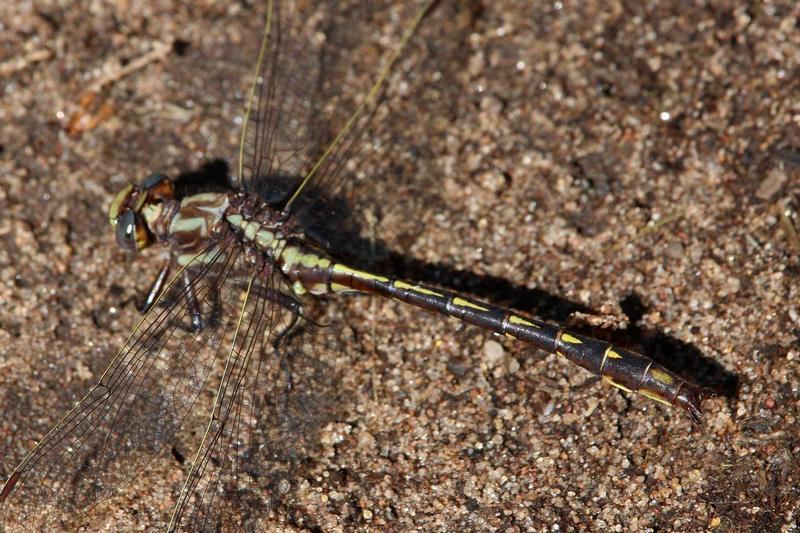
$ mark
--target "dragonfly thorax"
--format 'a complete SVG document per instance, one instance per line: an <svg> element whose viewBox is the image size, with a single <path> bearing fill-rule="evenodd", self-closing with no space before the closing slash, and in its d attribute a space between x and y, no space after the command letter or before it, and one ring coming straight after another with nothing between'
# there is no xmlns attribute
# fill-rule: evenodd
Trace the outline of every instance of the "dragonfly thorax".
<svg viewBox="0 0 800 533"><path fill-rule="evenodd" d="M219 226L231 203L232 194L220 193L204 193L188 196L179 200L175 198L174 183L162 174L153 174L144 180L141 185L128 185L117 194L109 209L109 220L116 233L117 240L121 247L131 252L138 252L155 242L160 242L169 246L177 257L191 257L209 246L211 236Z"/></svg>
<svg viewBox="0 0 800 533"><path fill-rule="evenodd" d="M179 265L185 265L197 259L198 255L213 245L211 237L227 235L238 240L242 246L289 271L298 263L308 262L311 255L288 243L293 237L301 237L294 225L285 215L246 193L206 192L175 199L173 182L161 174L154 174L143 181L141 185L128 185L117 194L109 209L109 219L116 232L117 240L121 247L131 252L138 252L155 242L160 242L170 247Z"/></svg>

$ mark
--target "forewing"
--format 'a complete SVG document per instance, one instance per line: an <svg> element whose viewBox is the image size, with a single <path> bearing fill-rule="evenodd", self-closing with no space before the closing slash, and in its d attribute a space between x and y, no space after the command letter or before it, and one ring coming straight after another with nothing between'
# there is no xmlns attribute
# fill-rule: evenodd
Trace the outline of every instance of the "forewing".
<svg viewBox="0 0 800 533"><path fill-rule="evenodd" d="M93 388L39 443L14 471L0 494L0 522L10 529L62 530L91 507L112 495L145 467L165 444L169 444L203 388L211 370L229 342L239 307L240 288L224 281L237 275L238 252L234 248L224 249L212 246L175 277L156 305L145 316ZM189 306L185 287L180 280L187 275L206 327L198 332L192 331Z"/></svg>
<svg viewBox="0 0 800 533"><path fill-rule="evenodd" d="M330 1L316 2L276 2L268 2L264 39L248 101L240 153L239 176L246 188L259 191L264 197L277 204L285 202L304 180L308 179L299 196L293 201L298 209L337 188L346 174L344 166L348 154L365 132L373 106L389 67L404 43L405 38L430 1L392 2L387 0L364 2Z"/></svg>
<svg viewBox="0 0 800 533"><path fill-rule="evenodd" d="M320 428L332 414L329 404L332 376L325 363L335 346L328 332L302 317L299 304L276 277L264 270L251 278L240 313L241 318L222 376L217 385L217 395L204 436L196 455L173 517L171 528L184 531L259 530L276 505L289 498L296 459L305 457Z"/></svg>

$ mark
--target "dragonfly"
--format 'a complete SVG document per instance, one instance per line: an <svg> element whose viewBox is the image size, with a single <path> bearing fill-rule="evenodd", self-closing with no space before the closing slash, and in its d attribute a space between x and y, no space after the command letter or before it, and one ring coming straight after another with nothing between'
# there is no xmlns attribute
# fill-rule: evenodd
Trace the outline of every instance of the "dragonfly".
<svg viewBox="0 0 800 533"><path fill-rule="evenodd" d="M289 471L271 465L296 462L306 436L322 423L325 404L317 392L331 383L323 354L336 353L336 331L315 316L317 298L365 293L389 298L518 340L571 361L619 388L686 411L694 421L701 421L701 402L715 392L692 383L641 354L457 292L358 268L340 259L310 232L321 203L336 196L351 179L347 165L392 68L435 3L428 0L413 11L401 36L361 99L343 121L325 129L315 119L336 97L319 103L320 94L331 94L329 85L308 83L308 78L323 78L326 71L315 46L324 47L326 38L317 36L317 43L304 42L303 2L267 1L265 30L246 104L236 172L230 190L181 193L178 182L158 172L123 188L112 201L107 214L118 244L132 256L159 244L168 257L141 304L142 318L95 385L24 457L0 490L0 520L33 529L58 529L70 524L136 477L174 438L184 423L195 418L195 406L205 391L213 391L213 401L168 524L168 530L256 529L292 488Z"/></svg>

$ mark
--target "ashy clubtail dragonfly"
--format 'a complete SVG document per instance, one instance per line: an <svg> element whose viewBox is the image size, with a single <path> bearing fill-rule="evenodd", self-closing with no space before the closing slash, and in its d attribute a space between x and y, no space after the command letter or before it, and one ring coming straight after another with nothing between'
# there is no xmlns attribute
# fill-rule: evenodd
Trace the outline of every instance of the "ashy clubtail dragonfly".
<svg viewBox="0 0 800 533"><path fill-rule="evenodd" d="M235 190L179 195L172 180L158 173L119 192L109 208L109 219L121 247L134 254L157 242L169 250L169 258L147 295L141 321L91 391L27 455L0 490L0 519L26 527L60 528L111 495L140 472L165 445L170 444L204 388L215 389L213 407L170 521L169 529L200 530L257 525L260 516L242 516L241 508L268 510L271 503L290 489L286 479L272 476L261 462L279 457L271 451L276 440L303 437L322 407L314 401L314 387L326 378L317 352L331 349L328 340L335 334L310 317L308 300L313 294L368 293L391 298L532 344L539 349L565 357L617 387L687 411L696 422L701 418L701 401L712 394L642 355L519 313L440 288L362 270L336 260L308 236L304 223L314 202L308 198L335 194L347 177L343 170L353 133L363 121L391 67L432 3L420 7L371 88L347 120L312 157L297 140L312 130L299 119L317 111L298 76L310 75L294 54L304 45L299 39L299 7L277 0L268 2L266 30L247 104ZM257 183L278 184L278 177L301 175L287 195L266 195Z"/></svg>

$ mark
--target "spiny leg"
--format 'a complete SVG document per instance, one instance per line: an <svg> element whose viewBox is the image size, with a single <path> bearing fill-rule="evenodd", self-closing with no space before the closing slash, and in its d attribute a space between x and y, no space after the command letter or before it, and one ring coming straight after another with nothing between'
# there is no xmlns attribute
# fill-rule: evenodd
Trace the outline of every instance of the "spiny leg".
<svg viewBox="0 0 800 533"><path fill-rule="evenodd" d="M168 277L171 267L171 260L167 260L162 267L147 292L144 301L136 306L138 311L143 314L148 313L157 302L165 289ZM191 331L200 331L207 325L203 320L202 315L195 291L191 283L191 279L185 270L181 276L181 280L183 287L183 292L187 302L191 319Z"/></svg>
<svg viewBox="0 0 800 533"><path fill-rule="evenodd" d="M191 321L191 330L195 332L201 331L207 324L203 319L201 311L194 288L193 287L189 275L184 271L181 279L182 281Z"/></svg>
<svg viewBox="0 0 800 533"><path fill-rule="evenodd" d="M299 321L300 315L293 312L289 323L276 337L272 342L274 350L282 370L286 377L286 391L287 393L291 391L293 387L293 379L291 370L287 358L281 355L281 345L284 340L289 338L296 328Z"/></svg>
<svg viewBox="0 0 800 533"><path fill-rule="evenodd" d="M160 270L147 292L144 301L140 304L135 305L140 313L145 314L149 311L158 300L164 289L170 270L171 261L167 260Z"/></svg>
<svg viewBox="0 0 800 533"><path fill-rule="evenodd" d="M178 327L185 331L192 332L198 332L210 326L214 326L219 319L220 305L218 292L214 291L210 296L212 307L207 319L203 318L202 310L198 300L196 290L193 285L189 273L185 270L181 275L182 292L187 304L191 323L188 327L184 324L178 324ZM162 267L147 292L144 301L136 306L138 311L143 314L147 313L157 304L168 285L167 281L171 268L172 261L168 260Z"/></svg>
<svg viewBox="0 0 800 533"><path fill-rule="evenodd" d="M269 290L272 294L265 296L282 306L290 312L290 318L288 324L275 334L271 344L280 365L282 371L286 378L286 384L285 391L287 394L293 389L293 379L287 358L283 356L281 347L284 342L295 332L303 311L301 302L291 296L279 291L275 291Z"/></svg>

